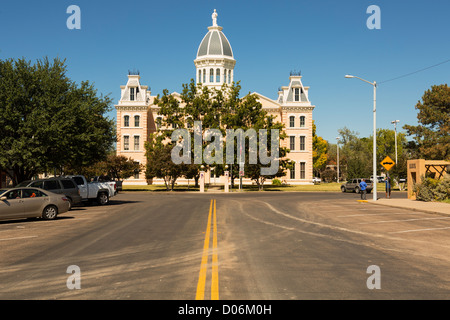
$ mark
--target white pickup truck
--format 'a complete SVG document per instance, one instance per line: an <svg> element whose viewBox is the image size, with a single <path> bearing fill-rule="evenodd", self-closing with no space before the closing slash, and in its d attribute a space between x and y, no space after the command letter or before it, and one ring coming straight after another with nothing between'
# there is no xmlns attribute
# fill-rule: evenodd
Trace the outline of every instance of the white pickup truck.
<svg viewBox="0 0 450 320"><path fill-rule="evenodd" d="M70 175L69 177L73 179L77 184L83 201L89 201L96 200L99 205L104 205L108 203L110 198L116 194L116 181L104 182L88 182L86 178L82 175Z"/></svg>

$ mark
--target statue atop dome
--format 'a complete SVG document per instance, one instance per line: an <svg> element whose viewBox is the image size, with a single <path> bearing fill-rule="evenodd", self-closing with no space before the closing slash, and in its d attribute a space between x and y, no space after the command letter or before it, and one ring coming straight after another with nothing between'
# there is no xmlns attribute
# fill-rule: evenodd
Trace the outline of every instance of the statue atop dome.
<svg viewBox="0 0 450 320"><path fill-rule="evenodd" d="M213 26L217 27L215 26L219 26L217 24L217 17L218 15L215 8L214 11L212 15L213 25Z"/></svg>

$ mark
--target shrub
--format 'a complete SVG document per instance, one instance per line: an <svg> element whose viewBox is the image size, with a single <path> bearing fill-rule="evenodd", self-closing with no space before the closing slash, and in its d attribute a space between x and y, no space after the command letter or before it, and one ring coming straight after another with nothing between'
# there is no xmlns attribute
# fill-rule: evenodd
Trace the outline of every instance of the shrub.
<svg viewBox="0 0 450 320"><path fill-rule="evenodd" d="M272 185L278 186L282 186L282 184L280 180L278 179L273 179L272 181Z"/></svg>
<svg viewBox="0 0 450 320"><path fill-rule="evenodd" d="M415 194L416 192L416 199L423 201L442 201L450 199L450 179L446 178L441 180L437 180L430 178L424 178L421 183L415 184L414 189Z"/></svg>

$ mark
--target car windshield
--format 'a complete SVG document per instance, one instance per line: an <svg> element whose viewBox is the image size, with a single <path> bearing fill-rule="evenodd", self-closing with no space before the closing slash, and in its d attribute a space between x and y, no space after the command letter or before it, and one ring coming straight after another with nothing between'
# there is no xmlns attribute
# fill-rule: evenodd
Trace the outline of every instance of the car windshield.
<svg viewBox="0 0 450 320"><path fill-rule="evenodd" d="M7 191L9 190L7 189L0 189L0 195L1 195Z"/></svg>
<svg viewBox="0 0 450 320"><path fill-rule="evenodd" d="M15 186L16 187L24 187L28 186L28 185L31 181L32 180L27 180L25 181L24 181Z"/></svg>

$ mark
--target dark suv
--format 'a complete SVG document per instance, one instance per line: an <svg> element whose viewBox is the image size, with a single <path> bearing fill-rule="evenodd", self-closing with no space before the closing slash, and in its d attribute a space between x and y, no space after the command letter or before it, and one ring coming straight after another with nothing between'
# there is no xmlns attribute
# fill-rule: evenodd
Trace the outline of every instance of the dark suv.
<svg viewBox="0 0 450 320"><path fill-rule="evenodd" d="M54 193L60 194L64 194L68 199L70 204L70 208L74 205L81 203L82 198L81 197L79 189L76 183L70 178L64 178L56 177L58 178L53 178L34 180L30 180L24 181L15 187L34 187L39 188L50 191Z"/></svg>
<svg viewBox="0 0 450 320"><path fill-rule="evenodd" d="M355 178L357 179L352 179L346 182L341 185L341 191L344 192L349 192L347 191L359 193L360 191L360 187L359 185L363 178ZM367 184L367 189L366 187L367 193L370 193L371 192L373 188L373 184L371 180L369 179L365 179L365 181Z"/></svg>

